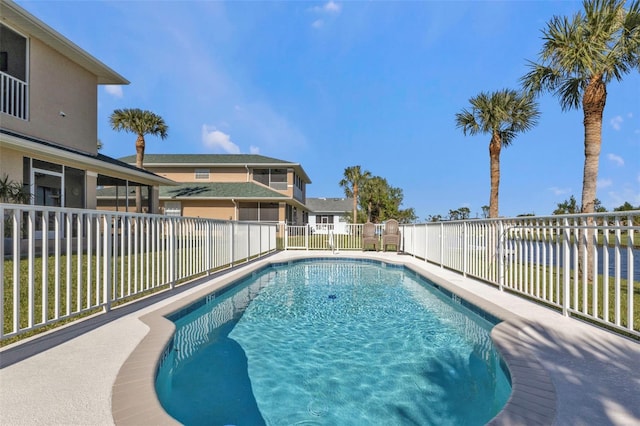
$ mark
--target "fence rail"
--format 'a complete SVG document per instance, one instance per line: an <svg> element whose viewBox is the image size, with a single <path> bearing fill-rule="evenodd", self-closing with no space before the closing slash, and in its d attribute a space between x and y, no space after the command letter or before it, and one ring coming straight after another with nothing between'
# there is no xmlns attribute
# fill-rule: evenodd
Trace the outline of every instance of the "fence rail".
<svg viewBox="0 0 640 426"><path fill-rule="evenodd" d="M4 219L0 231L0 275L4 278L0 290L0 341L89 312L110 310L113 304L140 296L154 290L173 287L178 283L217 269L243 262L276 249L277 223L249 223L153 215L131 214L89 210L52 208L7 204L0 204L0 217Z"/></svg>
<svg viewBox="0 0 640 426"><path fill-rule="evenodd" d="M561 310L563 314L576 316L640 338L640 239L637 235L640 231L640 211L628 212L506 219L453 221L401 226L401 246L404 253L481 280ZM362 250L362 225L347 224L338 231L329 224L321 227L305 226L287 226L281 231L285 237L284 249L292 250ZM377 235L382 234L385 225L377 225Z"/></svg>
<svg viewBox="0 0 640 426"><path fill-rule="evenodd" d="M0 204L0 216L4 221L0 229L0 276L4 276L0 294L0 341L89 312L109 311L113 304L128 300L158 289L172 288L179 282L282 248L289 250L362 250L362 224L347 225L335 230L330 223L319 228L271 223L238 222L152 215ZM576 316L640 338L640 211L621 213L442 222L401 226L401 249L405 253L554 307L569 315ZM381 224L376 229L381 236L385 226Z"/></svg>
<svg viewBox="0 0 640 426"><path fill-rule="evenodd" d="M566 315L573 315L635 336L640 338L640 239L637 235L640 231L640 211L629 212L508 219L457 221L402 226L403 252L484 281L559 309Z"/></svg>

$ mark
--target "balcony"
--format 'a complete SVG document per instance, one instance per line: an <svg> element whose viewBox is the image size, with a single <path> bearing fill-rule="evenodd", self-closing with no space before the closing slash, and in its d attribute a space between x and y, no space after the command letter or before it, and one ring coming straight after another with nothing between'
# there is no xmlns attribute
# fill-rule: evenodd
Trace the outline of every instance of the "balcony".
<svg viewBox="0 0 640 426"><path fill-rule="evenodd" d="M3 72L0 72L0 113L6 114L23 120L28 120L28 87L27 83Z"/></svg>

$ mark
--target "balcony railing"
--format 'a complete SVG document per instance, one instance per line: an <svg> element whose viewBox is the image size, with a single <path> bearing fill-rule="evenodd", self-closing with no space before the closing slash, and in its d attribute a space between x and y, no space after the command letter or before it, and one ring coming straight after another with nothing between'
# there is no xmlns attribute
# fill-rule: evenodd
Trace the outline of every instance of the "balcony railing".
<svg viewBox="0 0 640 426"><path fill-rule="evenodd" d="M0 72L0 113L2 113L10 115L20 119L27 120L28 118L28 86L26 82L15 78L5 73Z"/></svg>

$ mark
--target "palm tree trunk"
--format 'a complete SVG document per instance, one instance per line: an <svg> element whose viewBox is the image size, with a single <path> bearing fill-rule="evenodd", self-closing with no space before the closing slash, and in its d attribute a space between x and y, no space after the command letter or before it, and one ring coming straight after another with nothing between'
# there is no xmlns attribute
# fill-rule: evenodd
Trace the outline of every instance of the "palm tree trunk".
<svg viewBox="0 0 640 426"><path fill-rule="evenodd" d="M354 196L353 205L353 224L357 224L357 212L358 192L359 192L357 183L354 182L353 187L353 198Z"/></svg>
<svg viewBox="0 0 640 426"><path fill-rule="evenodd" d="M492 218L497 218L499 214L498 202L499 198L500 168L500 162L501 140L497 132L494 132L489 146L490 162L490 173L491 187L490 194L489 217Z"/></svg>
<svg viewBox="0 0 640 426"><path fill-rule="evenodd" d="M137 138L135 146L136 146L136 167L142 169L143 165L145 146L145 140L143 135L139 134ZM142 213L142 201L141 188L138 184L136 187L136 213Z"/></svg>
<svg viewBox="0 0 640 426"><path fill-rule="evenodd" d="M606 102L606 86L601 79L601 76L595 76L586 87L583 98L584 127L585 131L584 146L585 156L583 178L582 202L581 213L594 213L594 208L596 196L599 161L601 146L602 122L603 113ZM593 245L592 230L586 228L583 233L584 237L580 239L580 258L579 267L580 275L588 281L592 281L593 277L589 277L589 269L582 262L584 250L587 250L587 264L591 265L593 261ZM594 224L594 217L588 217L586 223L588 227Z"/></svg>

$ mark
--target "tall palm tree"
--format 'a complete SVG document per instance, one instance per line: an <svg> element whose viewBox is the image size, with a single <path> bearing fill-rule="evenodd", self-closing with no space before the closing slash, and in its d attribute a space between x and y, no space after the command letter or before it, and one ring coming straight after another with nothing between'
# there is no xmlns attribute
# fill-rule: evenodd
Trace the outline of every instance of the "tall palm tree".
<svg viewBox="0 0 640 426"><path fill-rule="evenodd" d="M368 171L362 171L360 165L348 167L344 170L344 178L339 183L340 186L344 188L345 196L353 198L353 210L352 223L357 223L357 209L359 193L359 188L363 185L365 181L371 177L371 173Z"/></svg>
<svg viewBox="0 0 640 426"><path fill-rule="evenodd" d="M602 120L607 94L607 84L614 79L620 81L623 75L640 68L640 4L638 0L631 2L628 10L624 8L626 2L618 0L584 0L584 12L577 13L571 18L554 16L543 31L544 45L539 55L540 63L530 62L530 71L522 79L523 87L534 93L549 91L558 97L563 111L582 107L584 120L584 143L585 153L581 212L593 214L597 187L598 165L601 147Z"/></svg>
<svg viewBox="0 0 640 426"><path fill-rule="evenodd" d="M504 89L490 94L483 92L469 100L471 107L470 111L466 108L456 115L456 126L462 129L464 134L474 135L480 133L491 134L489 146L491 188L490 193L489 218L499 217L499 209L500 157L502 146L506 147L510 145L517 134L528 130L536 124L539 114L538 106L531 96L525 95L510 89Z"/></svg>
<svg viewBox="0 0 640 426"><path fill-rule="evenodd" d="M136 148L136 167L143 168L144 155L145 149L145 135L159 136L162 140L167 137L168 127L165 123L162 117L149 111L135 108L136 109L117 109L110 115L110 123L113 130L119 131L123 130L137 135L135 146ZM136 186L136 212L142 212L140 187Z"/></svg>

